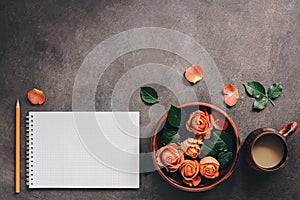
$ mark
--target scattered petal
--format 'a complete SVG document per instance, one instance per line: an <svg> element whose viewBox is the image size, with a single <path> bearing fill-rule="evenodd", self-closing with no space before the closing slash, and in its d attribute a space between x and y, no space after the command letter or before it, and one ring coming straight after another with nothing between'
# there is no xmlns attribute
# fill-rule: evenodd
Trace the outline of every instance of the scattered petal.
<svg viewBox="0 0 300 200"><path fill-rule="evenodd" d="M28 100L32 103L30 104L35 104L33 105L39 104L43 104L45 101L45 96L44 92L38 89L34 88L35 89L30 90L27 95Z"/></svg>
<svg viewBox="0 0 300 200"><path fill-rule="evenodd" d="M234 106L237 102L239 98L239 95L238 90L235 86L231 84L228 84L224 86L223 91L223 92L225 96L225 103L229 106Z"/></svg>
<svg viewBox="0 0 300 200"><path fill-rule="evenodd" d="M194 65L190 66L192 67L187 68L184 74L185 77L189 82L194 84L201 80L203 77L204 72L203 68L199 65L194 64Z"/></svg>
<svg viewBox="0 0 300 200"><path fill-rule="evenodd" d="M211 118L213 126L217 129L220 130L225 130L227 129L229 124L226 118L218 112L214 111L211 114Z"/></svg>

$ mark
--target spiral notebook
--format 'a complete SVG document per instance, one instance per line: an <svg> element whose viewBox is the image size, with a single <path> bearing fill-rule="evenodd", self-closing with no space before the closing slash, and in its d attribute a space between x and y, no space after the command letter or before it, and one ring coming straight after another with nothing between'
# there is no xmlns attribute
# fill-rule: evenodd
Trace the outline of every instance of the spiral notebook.
<svg viewBox="0 0 300 200"><path fill-rule="evenodd" d="M31 188L139 188L139 112L29 112L27 119L27 185Z"/></svg>

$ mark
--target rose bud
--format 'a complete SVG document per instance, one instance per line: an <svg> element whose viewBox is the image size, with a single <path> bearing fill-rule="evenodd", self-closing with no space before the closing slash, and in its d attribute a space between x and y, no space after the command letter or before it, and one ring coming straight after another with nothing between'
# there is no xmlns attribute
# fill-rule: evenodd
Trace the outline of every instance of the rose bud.
<svg viewBox="0 0 300 200"><path fill-rule="evenodd" d="M211 123L210 119L210 115L206 112L200 110L196 110L198 111L193 112L190 116L186 123L186 129L191 132L192 132L196 135L201 136L199 135L204 136L205 139L209 139L211 135L212 124Z"/></svg>
<svg viewBox="0 0 300 200"><path fill-rule="evenodd" d="M200 146L202 143L202 138L200 139L189 138L187 139L181 143L181 148L185 153L187 155L191 157L192 158L196 158L200 153Z"/></svg>
<svg viewBox="0 0 300 200"><path fill-rule="evenodd" d="M176 172L177 170L183 162L184 161L184 157L183 152L179 151L176 144L174 143L169 143L171 144L162 147L158 150L157 151L157 161L159 166L164 167L165 167L168 172Z"/></svg>
<svg viewBox="0 0 300 200"><path fill-rule="evenodd" d="M206 178L211 179L213 179L219 176L219 167L220 165L218 161L214 158L210 156L209 156L202 158L199 163L200 169L200 174Z"/></svg>
<svg viewBox="0 0 300 200"><path fill-rule="evenodd" d="M193 186L197 186L201 181L201 179L199 175L198 176L199 170L199 163L195 160L185 160L182 164L180 168L180 171L183 178L183 182L188 185L192 187Z"/></svg>

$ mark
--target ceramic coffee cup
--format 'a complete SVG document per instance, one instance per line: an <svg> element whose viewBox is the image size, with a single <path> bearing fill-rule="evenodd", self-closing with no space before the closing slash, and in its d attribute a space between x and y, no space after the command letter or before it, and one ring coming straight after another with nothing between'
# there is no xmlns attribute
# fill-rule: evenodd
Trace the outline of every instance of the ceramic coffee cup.
<svg viewBox="0 0 300 200"><path fill-rule="evenodd" d="M287 138L293 134L297 130L298 126L297 122L292 122L287 124L282 128L280 130L276 130L272 128L261 128L254 131L249 134L244 144L245 151L246 161L253 169L262 172L274 172L283 168L284 168L288 160L288 156L289 150L287 142Z"/></svg>

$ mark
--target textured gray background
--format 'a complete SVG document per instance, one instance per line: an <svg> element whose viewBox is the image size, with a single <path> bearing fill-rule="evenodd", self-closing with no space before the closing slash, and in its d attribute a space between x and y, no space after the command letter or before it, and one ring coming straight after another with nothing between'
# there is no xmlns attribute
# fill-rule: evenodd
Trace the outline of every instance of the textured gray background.
<svg viewBox="0 0 300 200"><path fill-rule="evenodd" d="M225 83L234 83L240 90L241 98L237 105L227 111L238 127L242 142L251 131L260 127L272 127L278 129L286 123L292 121L299 121L300 87L299 73L300 53L300 2L296 0L244 0L162 1L156 0L152 1L138 0L111 1L71 0L15 1L1 0L0 5L0 150L0 199L172 199L294 199L299 199L300 193L300 137L299 132L290 138L290 159L286 168L275 174L261 174L253 172L245 165L242 153L236 169L230 179L211 191L195 194L179 191L168 185L156 172L141 176L140 190L107 190L103 189L77 190L62 189L58 190L28 190L25 184L25 115L30 110L72 110L72 92L75 76L85 56L100 42L115 34L132 28L148 26L174 29L193 37L205 48L215 61ZM170 53L156 50L140 50L120 57L106 70L104 76L99 82L96 95L96 111L109 111L112 91L115 84L124 73L135 66L150 62L162 63L172 67L190 65L185 60ZM276 107L272 107L270 103L263 112L253 112L251 108L253 100L246 95L242 83L256 79L268 87L274 82L281 81L284 89L281 97L275 100ZM16 98L20 98L22 105L22 159L21 194L14 195L14 107ZM46 91L47 101L43 106L31 106L26 99L26 92L33 87L37 87ZM137 90L131 98L130 109L140 111L142 125L149 123L148 107L141 102ZM175 94L163 87L154 84L160 97L164 97L160 103L167 109L171 101L176 104ZM203 81L194 86L200 101L209 101L209 94ZM141 144L141 152L150 152L150 139L142 139Z"/></svg>

